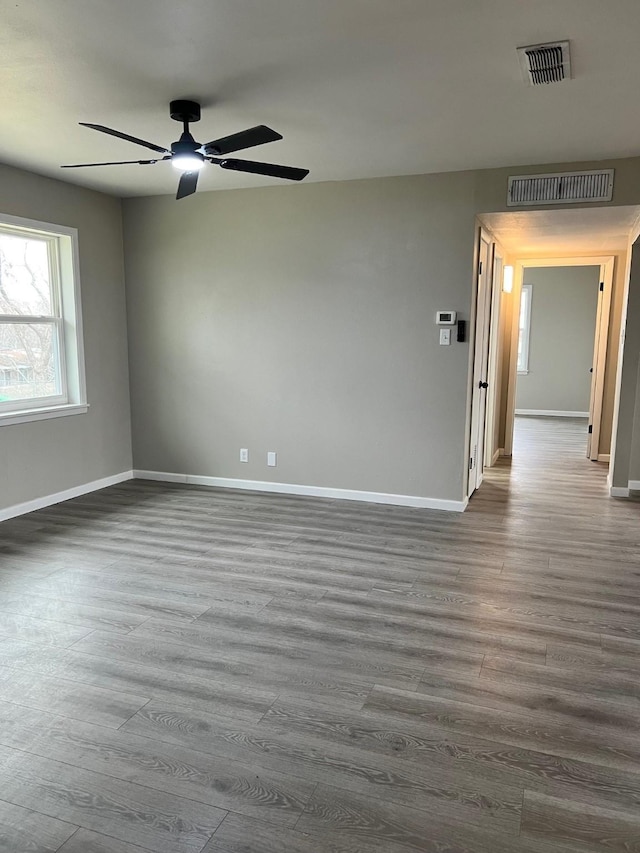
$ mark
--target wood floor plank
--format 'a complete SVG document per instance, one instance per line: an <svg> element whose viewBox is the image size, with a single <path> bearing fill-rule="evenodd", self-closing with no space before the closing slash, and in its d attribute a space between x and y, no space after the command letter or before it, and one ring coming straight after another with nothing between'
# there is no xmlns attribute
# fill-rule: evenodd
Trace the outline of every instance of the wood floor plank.
<svg viewBox="0 0 640 853"><path fill-rule="evenodd" d="M270 822L294 826L315 786L315 781L308 782L294 774L292 778L264 766L258 767L219 755L174 744L156 742L127 731L113 732L98 726L42 714L39 736L28 738L27 752L117 779L136 783L155 790L242 814L259 816ZM518 797L518 818L521 801Z"/></svg>
<svg viewBox="0 0 640 853"><path fill-rule="evenodd" d="M368 709L353 713L338 713L336 709L314 703L282 699L274 703L258 726L265 739L276 734L289 738L302 737L317 750L338 747L349 750L357 747L365 752L397 759L432 770L458 774L465 783L482 790L486 784L504 783L514 789L528 789L583 802L631 810L640 809L640 773L525 747L527 720L509 721L509 731L514 730L512 745L489 738L501 734L497 726L487 726L479 735L454 705L449 714L426 719L374 712ZM171 732L173 716L155 715L151 703L125 724L143 732L144 725ZM537 742L544 748L545 742L535 729L529 738L529 743ZM635 755L633 740L626 743ZM556 734L557 741L561 743L561 733Z"/></svg>
<svg viewBox="0 0 640 853"><path fill-rule="evenodd" d="M304 662L292 665L283 664L272 669L265 668L263 661L228 657L221 648L218 653L177 643L164 642L160 644L148 638L137 638L131 635L124 636L95 631L84 642L73 645L74 650L87 654L112 658L164 668L199 677L211 677L250 688L265 689L270 685L274 692L332 695L336 701L359 707L367 696L372 686L371 682L344 680L330 668L319 669L307 667Z"/></svg>
<svg viewBox="0 0 640 853"><path fill-rule="evenodd" d="M92 631L91 626L84 626L70 625L60 622L41 619L19 614L0 612L0 639L17 638L25 639L44 644L65 647L69 646Z"/></svg>
<svg viewBox="0 0 640 853"><path fill-rule="evenodd" d="M148 848L144 849L136 845L134 845L88 830L80 828L67 842L60 847L58 853L147 853Z"/></svg>
<svg viewBox="0 0 640 853"><path fill-rule="evenodd" d="M588 692L577 693L555 686L535 684L525 679L509 680L487 677L474 679L458 677L453 678L439 673L425 673L417 689L419 693L511 713L520 713L583 726L607 726L622 732L640 733L640 718L637 714L636 702L628 701L626 695L616 696L616 702Z"/></svg>
<svg viewBox="0 0 640 853"><path fill-rule="evenodd" d="M352 646L345 648L328 640L319 650L317 644L300 639L294 643L287 643L285 637L266 622L247 618L243 629L230 630L223 614L219 614L219 620L210 619L205 623L198 622L187 625L159 624L152 619L131 634L131 638L146 638L160 643L167 641L214 651L224 646L237 660L247 659L261 661L272 671L290 662L296 669L303 665L308 668L326 669L330 667L342 679L357 679L371 684L378 683L388 684L411 689L417 686L424 671L423 661L409 662L382 650L373 659L365 642L362 655ZM241 624L246 613L240 616Z"/></svg>
<svg viewBox="0 0 640 853"><path fill-rule="evenodd" d="M423 693L400 691L392 688L376 687L371 692L364 705L364 709L387 714L395 719L403 717L412 721L425 721L459 732L494 741L596 764L636 772L640 766L640 749L637 736L626 733L624 725L619 729L609 726L597 726L590 721L581 724L561 716L549 717L544 713L528 714L523 711L499 712L492 708Z"/></svg>
<svg viewBox="0 0 640 853"><path fill-rule="evenodd" d="M578 670L551 665L547 654L547 665L542 665L519 661L503 656L493 656L487 655L484 659L480 675L482 679L486 678L504 682L512 682L538 688L543 691L570 691L576 694L588 695L590 699L610 701L614 695L616 704L629 704L640 711L640 684L637 673L628 672L601 667L592 671Z"/></svg>
<svg viewBox="0 0 640 853"><path fill-rule="evenodd" d="M252 727L233 725L232 721L224 722L213 716L177 707L170 708L156 703L145 708L123 727L124 731L136 732L148 738L193 747L206 742L206 750L215 755L224 755L262 768L311 780L404 805L426 808L429 802L439 803L442 809L456 810L468 824L499 823L515 828L519 822L522 791L520 785L510 785L484 775L477 778L471 773L460 775L453 764L422 766L417 762L413 764L356 746L341 744L337 747L328 742L288 732L284 735L265 728L260 724Z"/></svg>
<svg viewBox="0 0 640 853"><path fill-rule="evenodd" d="M74 853L407 853L598 853L636 849L640 808L640 555L640 502L609 500L604 465L585 458L586 422L569 419L517 418L513 458L490 468L464 514L421 509L133 480L0 524L0 849ZM13 814L30 830L20 838Z"/></svg>
<svg viewBox="0 0 640 853"><path fill-rule="evenodd" d="M263 691L254 686L238 685L204 676L196 677L177 670L169 670L161 666L149 666L108 656L85 655L71 650L48 650L23 642L7 642L0 645L0 656L6 666L43 677L53 676L118 692L143 694L189 706L227 715L243 720L258 721L277 697L278 693Z"/></svg>
<svg viewBox="0 0 640 853"><path fill-rule="evenodd" d="M525 792L523 808L522 835L547 839L562 848L583 851L602 851L602 853L626 853L640 849L640 814L616 811L576 803L547 796L537 793Z"/></svg>
<svg viewBox="0 0 640 853"><path fill-rule="evenodd" d="M55 853L77 830L76 826L19 806L0 800L0 853Z"/></svg>
<svg viewBox="0 0 640 853"><path fill-rule="evenodd" d="M26 708L49 711L78 720L83 720L116 729L148 701L150 697L126 693L88 685L56 677L41 677L34 680L30 673L0 666L0 700Z"/></svg>
<svg viewBox="0 0 640 853"><path fill-rule="evenodd" d="M386 838L369 838L366 842L348 835L324 831L321 836L290 829L273 826L259 820L247 818L230 813L216 831L202 853L320 853L399 853L407 853L408 847L395 843ZM429 853L429 848L425 846L424 853ZM425 838L425 845L429 842Z"/></svg>
<svg viewBox="0 0 640 853"><path fill-rule="evenodd" d="M224 810L153 790L142 786L27 753L0 749L0 760L4 771L0 777L0 799L47 816L92 830L163 853L199 853L226 814Z"/></svg>
<svg viewBox="0 0 640 853"><path fill-rule="evenodd" d="M323 838L332 834L359 841L366 849L382 850L391 848L395 845L424 853L435 853L444 849L478 853L513 853L514 848L527 853L551 853L553 847L534 839L522 838L516 834L500 833L455 822L447 813L422 812L386 803L380 800L348 794L342 790L319 786L296 826L296 830Z"/></svg>
<svg viewBox="0 0 640 853"><path fill-rule="evenodd" d="M142 624L148 616L128 613L126 609L122 610L62 601L38 594L37 588L33 587L28 595L20 594L10 594L3 596L0 602L1 612L16 613L26 616L74 625L79 625L88 629L98 628L119 633L127 633Z"/></svg>

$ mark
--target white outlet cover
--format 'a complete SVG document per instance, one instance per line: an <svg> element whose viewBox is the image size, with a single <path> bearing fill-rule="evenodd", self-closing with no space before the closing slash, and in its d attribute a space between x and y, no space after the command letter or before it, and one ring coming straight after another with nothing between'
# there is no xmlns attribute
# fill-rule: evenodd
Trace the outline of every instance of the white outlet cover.
<svg viewBox="0 0 640 853"><path fill-rule="evenodd" d="M249 453L248 449L244 448L240 449L240 462L245 463L249 462Z"/></svg>
<svg viewBox="0 0 640 853"><path fill-rule="evenodd" d="M277 463L277 457L276 452L267 452L267 465L271 467L275 467Z"/></svg>

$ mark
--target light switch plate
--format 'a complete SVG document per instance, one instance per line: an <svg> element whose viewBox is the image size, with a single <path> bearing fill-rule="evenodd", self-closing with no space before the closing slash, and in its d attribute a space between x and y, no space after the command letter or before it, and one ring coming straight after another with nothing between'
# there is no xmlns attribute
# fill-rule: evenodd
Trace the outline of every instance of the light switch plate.
<svg viewBox="0 0 640 853"><path fill-rule="evenodd" d="M275 467L277 463L277 457L276 452L267 452L267 465L271 467Z"/></svg>
<svg viewBox="0 0 640 853"><path fill-rule="evenodd" d="M451 341L451 328L441 328L440 331L440 338L439 342L441 346L444 345L450 345Z"/></svg>

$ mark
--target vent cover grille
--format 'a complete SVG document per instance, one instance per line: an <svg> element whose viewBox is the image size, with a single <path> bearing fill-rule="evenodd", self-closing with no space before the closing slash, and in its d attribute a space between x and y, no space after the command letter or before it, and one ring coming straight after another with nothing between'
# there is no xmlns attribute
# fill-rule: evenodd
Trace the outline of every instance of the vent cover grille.
<svg viewBox="0 0 640 853"><path fill-rule="evenodd" d="M614 170L595 171L539 175L515 176L509 177L507 206L547 205L586 202L611 201L613 192Z"/></svg>
<svg viewBox="0 0 640 853"><path fill-rule="evenodd" d="M557 42L523 47L517 50L524 79L529 85L534 86L561 82L571 78L571 67L569 45L568 41Z"/></svg>

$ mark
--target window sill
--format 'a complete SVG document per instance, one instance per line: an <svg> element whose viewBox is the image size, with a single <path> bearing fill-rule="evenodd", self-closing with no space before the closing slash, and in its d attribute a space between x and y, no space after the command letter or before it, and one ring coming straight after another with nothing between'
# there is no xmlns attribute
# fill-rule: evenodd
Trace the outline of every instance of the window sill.
<svg viewBox="0 0 640 853"><path fill-rule="evenodd" d="M87 413L89 405L85 403L83 404L66 404L27 410L17 411L8 411L0 414L0 426L10 425L53 418Z"/></svg>

